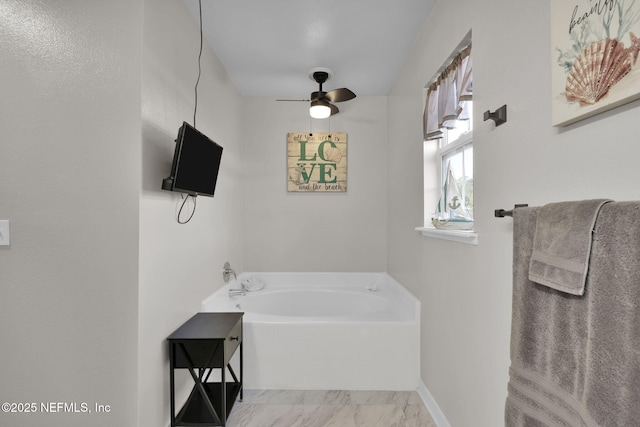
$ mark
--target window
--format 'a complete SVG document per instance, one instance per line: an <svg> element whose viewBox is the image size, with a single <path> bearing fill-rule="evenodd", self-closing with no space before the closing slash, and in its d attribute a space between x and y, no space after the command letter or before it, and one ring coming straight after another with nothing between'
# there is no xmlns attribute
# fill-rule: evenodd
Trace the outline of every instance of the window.
<svg viewBox="0 0 640 427"><path fill-rule="evenodd" d="M425 226L418 229L426 235L440 237L446 235L466 236L461 239L452 239L477 243L477 236L473 235L471 239L473 224L473 135L471 37L469 33L458 48L427 86L424 119L425 169Z"/></svg>
<svg viewBox="0 0 640 427"><path fill-rule="evenodd" d="M473 137L472 133L473 127L472 117L469 120L459 121L455 128L450 130L445 130L443 137L438 142L438 149L437 153L440 170L440 179L438 188L443 188L446 181L448 168L450 167L457 184L461 192L462 202L473 218ZM469 110L473 109L470 105Z"/></svg>

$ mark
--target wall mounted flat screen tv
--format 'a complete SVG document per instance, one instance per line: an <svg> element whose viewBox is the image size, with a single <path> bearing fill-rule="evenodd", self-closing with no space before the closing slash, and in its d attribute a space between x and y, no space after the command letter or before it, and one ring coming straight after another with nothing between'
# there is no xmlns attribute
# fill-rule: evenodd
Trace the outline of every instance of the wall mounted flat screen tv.
<svg viewBox="0 0 640 427"><path fill-rule="evenodd" d="M194 196L200 195L213 197L215 191L223 148L187 123L185 121L179 130L173 160L171 175L163 180L162 189L170 191L182 192Z"/></svg>

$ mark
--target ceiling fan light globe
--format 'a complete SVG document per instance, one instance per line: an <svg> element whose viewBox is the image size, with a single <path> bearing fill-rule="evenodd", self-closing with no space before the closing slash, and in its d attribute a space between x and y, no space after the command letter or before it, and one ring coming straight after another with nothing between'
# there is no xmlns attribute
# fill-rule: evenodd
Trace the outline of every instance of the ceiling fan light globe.
<svg viewBox="0 0 640 427"><path fill-rule="evenodd" d="M325 102L321 101L312 101L309 112L311 117L317 119L323 119L328 118L331 114L331 109L329 105Z"/></svg>

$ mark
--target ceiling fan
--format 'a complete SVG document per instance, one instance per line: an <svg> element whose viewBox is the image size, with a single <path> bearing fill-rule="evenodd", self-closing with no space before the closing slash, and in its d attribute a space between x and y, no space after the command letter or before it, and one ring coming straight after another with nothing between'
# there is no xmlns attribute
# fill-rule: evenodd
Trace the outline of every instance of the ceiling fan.
<svg viewBox="0 0 640 427"><path fill-rule="evenodd" d="M350 100L356 97L355 93L346 88L335 89L328 92L323 91L323 84L330 79L332 72L326 68L315 68L309 71L309 77L317 82L320 85L318 91L312 92L309 99L298 100L282 99L276 101L310 101L310 114L312 118L322 119L326 118L339 112L339 108L332 103L337 102L341 102Z"/></svg>

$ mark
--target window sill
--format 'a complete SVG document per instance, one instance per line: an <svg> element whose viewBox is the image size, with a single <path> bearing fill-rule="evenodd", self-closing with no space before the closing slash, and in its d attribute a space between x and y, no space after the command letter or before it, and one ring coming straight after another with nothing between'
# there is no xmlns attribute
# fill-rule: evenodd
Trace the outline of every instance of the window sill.
<svg viewBox="0 0 640 427"><path fill-rule="evenodd" d="M443 230L432 227L416 227L415 230L421 232L423 236L453 241L466 244L474 245L478 245L478 235L475 231L459 230Z"/></svg>

